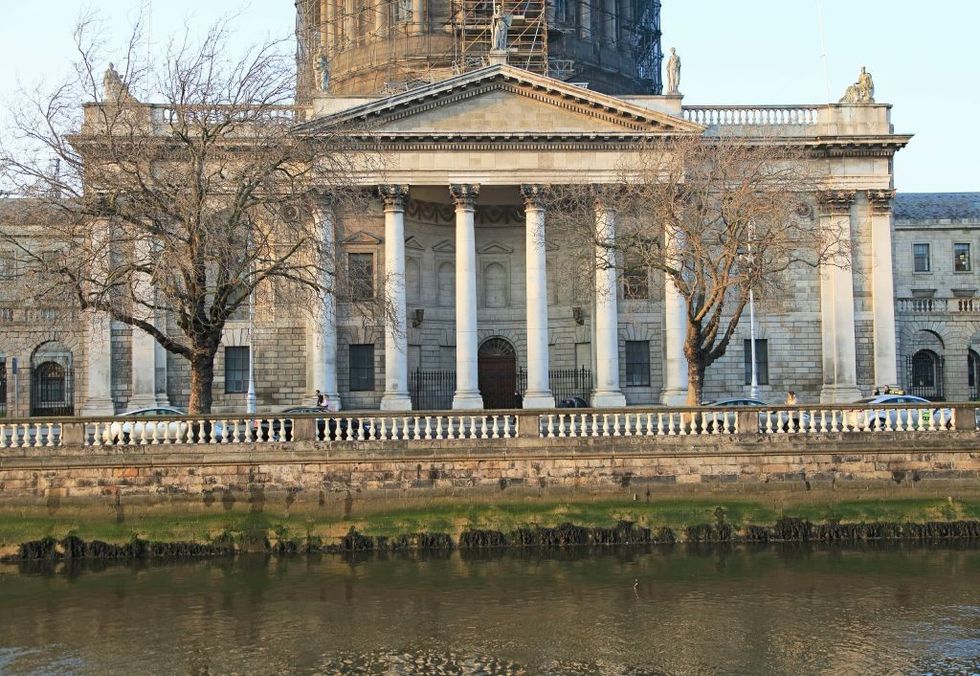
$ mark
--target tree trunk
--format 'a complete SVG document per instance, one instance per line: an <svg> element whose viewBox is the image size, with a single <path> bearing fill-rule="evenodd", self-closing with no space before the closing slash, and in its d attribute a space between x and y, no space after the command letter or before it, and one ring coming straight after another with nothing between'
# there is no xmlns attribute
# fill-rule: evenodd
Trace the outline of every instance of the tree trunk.
<svg viewBox="0 0 980 676"><path fill-rule="evenodd" d="M188 412L193 415L202 414L210 414L213 400L214 360L214 354L191 360L191 388Z"/></svg>
<svg viewBox="0 0 980 676"><path fill-rule="evenodd" d="M700 406L702 399L702 395L705 370L694 364L688 361L688 388L686 404L689 406Z"/></svg>

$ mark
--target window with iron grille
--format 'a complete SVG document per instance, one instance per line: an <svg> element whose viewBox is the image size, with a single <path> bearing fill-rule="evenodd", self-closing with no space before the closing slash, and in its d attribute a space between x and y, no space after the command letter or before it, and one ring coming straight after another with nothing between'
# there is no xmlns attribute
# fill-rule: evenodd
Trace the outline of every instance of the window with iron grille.
<svg viewBox="0 0 980 676"><path fill-rule="evenodd" d="M623 277L623 298L630 299L644 300L649 298L649 281L648 268L642 265L642 261L635 258L627 256L625 262Z"/></svg>
<svg viewBox="0 0 980 676"><path fill-rule="evenodd" d="M250 355L250 348L246 346L230 346L225 348L224 359L224 365L225 393L247 393Z"/></svg>
<svg viewBox="0 0 980 676"><path fill-rule="evenodd" d="M349 350L350 391L367 391L375 389L374 344L350 344Z"/></svg>
<svg viewBox="0 0 980 676"><path fill-rule="evenodd" d="M625 341L626 386L650 386L650 352L649 341Z"/></svg>
<svg viewBox="0 0 980 676"><path fill-rule="evenodd" d="M926 243L917 243L913 245L913 272L930 272L931 268L930 259L930 245Z"/></svg>
<svg viewBox="0 0 980 676"><path fill-rule="evenodd" d="M348 258L348 272L352 301L359 301L370 300L374 298L374 276L373 253L349 253Z"/></svg>
<svg viewBox="0 0 980 676"><path fill-rule="evenodd" d="M756 339L755 343L756 353L756 362L757 384L762 385L769 385L768 362L768 343L767 339ZM750 339L744 339L744 384L751 385L752 362L751 343Z"/></svg>
<svg viewBox="0 0 980 676"><path fill-rule="evenodd" d="M971 258L970 243L955 243L953 246L954 272L967 272L971 271L972 265Z"/></svg>

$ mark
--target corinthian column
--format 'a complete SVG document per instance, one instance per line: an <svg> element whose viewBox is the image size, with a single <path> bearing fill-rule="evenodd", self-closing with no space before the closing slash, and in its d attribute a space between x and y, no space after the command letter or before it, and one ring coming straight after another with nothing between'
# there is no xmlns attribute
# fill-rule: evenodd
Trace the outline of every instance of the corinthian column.
<svg viewBox="0 0 980 676"><path fill-rule="evenodd" d="M522 405L526 408L551 408L555 405L549 382L548 305L545 235L545 211L542 200L543 187L535 185L521 185L521 192L525 202L526 226L526 301L527 323L527 388Z"/></svg>
<svg viewBox="0 0 980 676"><path fill-rule="evenodd" d="M479 185L469 184L452 184L449 190L456 204L456 389L453 401L453 409L481 409L484 405L478 382L477 304L475 235L474 219L475 201L479 193Z"/></svg>
<svg viewBox="0 0 980 676"><path fill-rule="evenodd" d="M313 210L313 216L320 235L321 249L320 255L321 275L319 282L321 291L313 309L311 327L312 388L319 391L324 395L325 403L331 410L340 410L341 404L337 382L337 344L335 284L335 262L336 258L335 245L334 214L329 205L322 204Z"/></svg>
<svg viewBox="0 0 980 676"><path fill-rule="evenodd" d="M879 386L897 385L897 352L892 257L892 200L895 194L895 190L872 190L867 192L871 215L872 279L872 300L874 323L874 364L875 384Z"/></svg>
<svg viewBox="0 0 980 676"><path fill-rule="evenodd" d="M820 272L823 383L820 396L822 403L848 403L861 397L856 381L856 354L852 262L843 258L821 265ZM842 237L850 237L850 212L854 199L854 191L834 191L820 192L820 228L835 238L839 232Z"/></svg>
<svg viewBox="0 0 980 676"><path fill-rule="evenodd" d="M385 302L390 305L385 333L385 392L381 401L381 410L412 410L408 388L406 300L405 283L405 254L404 209L409 186L387 185L378 188L384 202L385 226Z"/></svg>
<svg viewBox="0 0 980 676"><path fill-rule="evenodd" d="M597 237L595 289L596 383L592 398L592 407L622 407L627 404L620 388L618 342L618 284L615 260L615 213L605 205L601 199L597 199L595 207L596 211Z"/></svg>

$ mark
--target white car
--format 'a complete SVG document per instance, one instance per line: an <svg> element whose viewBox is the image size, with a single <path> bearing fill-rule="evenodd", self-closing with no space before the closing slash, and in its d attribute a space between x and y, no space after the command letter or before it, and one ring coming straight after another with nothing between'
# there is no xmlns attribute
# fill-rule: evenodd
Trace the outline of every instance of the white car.
<svg viewBox="0 0 980 676"><path fill-rule="evenodd" d="M113 421L108 429L103 432L103 441L110 444L119 443L128 443L131 439L137 444L144 439L148 442L152 440L155 428L157 441L163 442L165 438L173 442L182 441L187 438L189 426L185 420L163 420L156 422L149 420ZM117 417L162 417L179 418L187 415L185 411L172 407L149 407L126 412Z"/></svg>
<svg viewBox="0 0 980 676"><path fill-rule="evenodd" d="M952 412L950 408L937 408L934 402L912 395L893 395L889 394L864 398L852 403L856 410L847 410L844 415L845 425L851 429L910 430L920 425L920 419L923 426L940 425L951 426ZM908 408L873 409L868 406L883 405L904 405Z"/></svg>

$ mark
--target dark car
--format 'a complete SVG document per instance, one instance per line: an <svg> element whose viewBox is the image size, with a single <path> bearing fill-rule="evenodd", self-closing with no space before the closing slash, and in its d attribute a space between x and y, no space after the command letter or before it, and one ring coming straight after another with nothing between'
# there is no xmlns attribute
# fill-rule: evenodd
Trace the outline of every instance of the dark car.
<svg viewBox="0 0 980 676"><path fill-rule="evenodd" d="M306 406L286 408L279 414L285 418L282 422L278 417L262 420L259 425L258 437L259 441L292 441L292 433L293 421L288 416L300 414L320 414L324 416L316 419L317 438L327 440L349 440L348 429L352 421L353 427L351 434L354 438L358 438L357 431L360 427L364 438L368 438L372 431L372 425L366 421L362 422L357 419L340 418L326 417L335 413L324 407Z"/></svg>
<svg viewBox="0 0 980 676"><path fill-rule="evenodd" d="M562 400L558 403L557 408L589 408L588 402L582 398L576 396Z"/></svg>

